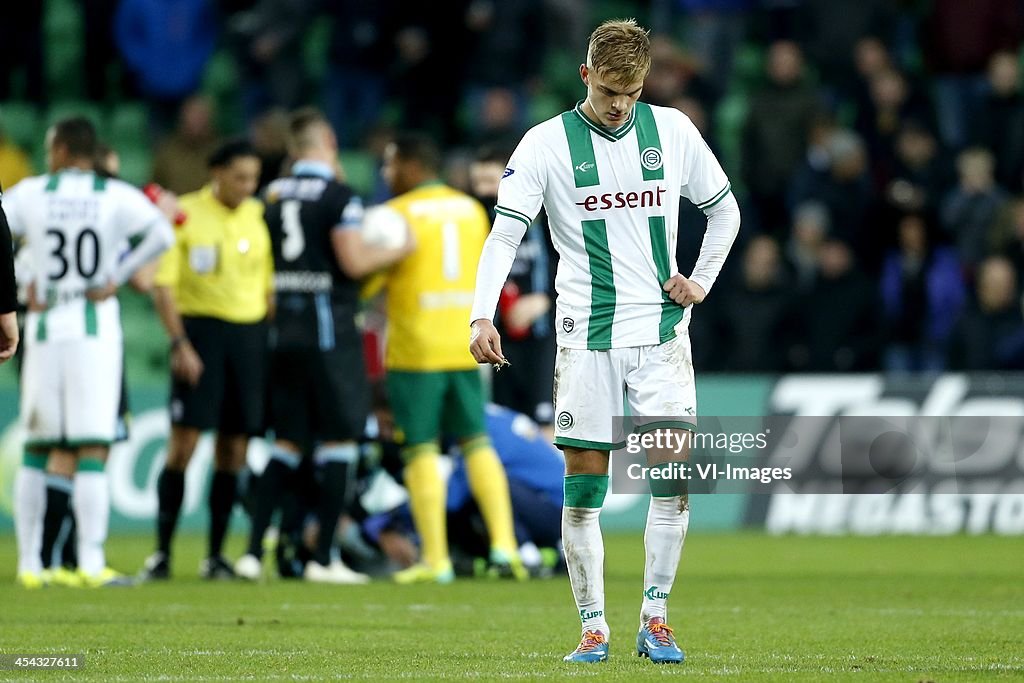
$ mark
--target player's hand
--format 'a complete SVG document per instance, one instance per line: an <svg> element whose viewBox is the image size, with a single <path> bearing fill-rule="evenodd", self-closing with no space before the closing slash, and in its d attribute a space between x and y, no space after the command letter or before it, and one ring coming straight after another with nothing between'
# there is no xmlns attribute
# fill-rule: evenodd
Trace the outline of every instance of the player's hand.
<svg viewBox="0 0 1024 683"><path fill-rule="evenodd" d="M94 287L86 290L86 298L94 302L100 302L116 295L118 288L116 284L112 282L108 282L107 284L99 287Z"/></svg>
<svg viewBox="0 0 1024 683"><path fill-rule="evenodd" d="M470 352L478 363L502 364L506 362L501 350L500 335L490 320L484 319L474 320L471 327Z"/></svg>
<svg viewBox="0 0 1024 683"><path fill-rule="evenodd" d="M197 385L204 370L204 366L198 353L188 340L182 340L171 352L171 368L174 376L193 387Z"/></svg>
<svg viewBox="0 0 1024 683"><path fill-rule="evenodd" d="M518 330L528 328L541 316L550 310L551 300L546 294L539 292L519 296L503 320L509 330Z"/></svg>
<svg viewBox="0 0 1024 683"><path fill-rule="evenodd" d="M668 293L671 300L682 306L701 303L706 296L706 292L701 286L681 275L677 274L665 282L663 286L663 290Z"/></svg>
<svg viewBox="0 0 1024 683"><path fill-rule="evenodd" d="M11 312L0 314L0 364L12 359L17 350L19 342L19 332L16 312Z"/></svg>

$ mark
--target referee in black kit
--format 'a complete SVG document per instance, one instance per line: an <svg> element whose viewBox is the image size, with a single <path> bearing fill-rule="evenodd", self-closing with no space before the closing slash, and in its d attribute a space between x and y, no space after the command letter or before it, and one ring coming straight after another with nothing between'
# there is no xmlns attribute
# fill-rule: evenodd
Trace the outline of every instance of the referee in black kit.
<svg viewBox="0 0 1024 683"><path fill-rule="evenodd" d="M256 487L249 550L235 565L236 575L256 581L262 574L262 539L276 507L295 482L296 471L303 456L312 456L318 484L317 509L320 531L313 559L305 565L304 579L324 583L364 583L369 578L353 571L331 554L336 525L351 490L358 453L357 441L363 433L370 402L361 337L355 323L361 277L401 260L412 248L411 244L393 250L364 245L360 232L364 207L349 187L338 182L338 149L334 131L321 113L311 108L294 112L289 123L289 153L294 160L290 175L273 181L265 191L266 217L274 252L276 312L271 331L271 352L269 426L276 436L268 464Z"/></svg>
<svg viewBox="0 0 1024 683"><path fill-rule="evenodd" d="M169 579L172 540L183 500L185 471L202 431L216 430L214 470L209 495L210 528L208 553L200 568L201 577L214 579L235 577L231 565L221 554L236 494L237 474L244 464L249 436L262 435L265 427L264 409L267 319L273 299L273 259L262 203L254 197L262 165L256 152L244 139L226 142L210 157L211 184L179 198L179 207L187 219L177 228L175 245L164 254L155 278L154 299L159 316L171 340L171 430L165 467L158 480L157 552L146 561L142 579Z"/></svg>
<svg viewBox="0 0 1024 683"><path fill-rule="evenodd" d="M19 344L19 334L16 311L17 302L12 238L6 216L0 202L0 364L13 358ZM2 190L0 190L0 200L2 200Z"/></svg>

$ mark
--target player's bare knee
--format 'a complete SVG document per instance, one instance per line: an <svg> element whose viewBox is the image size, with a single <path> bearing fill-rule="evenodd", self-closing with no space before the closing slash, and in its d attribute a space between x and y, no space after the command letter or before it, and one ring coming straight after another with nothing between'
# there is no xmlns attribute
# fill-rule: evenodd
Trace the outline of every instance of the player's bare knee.
<svg viewBox="0 0 1024 683"><path fill-rule="evenodd" d="M199 430L190 427L172 426L171 434L168 442L165 468L176 471L183 471L187 468L200 436Z"/></svg>
<svg viewBox="0 0 1024 683"><path fill-rule="evenodd" d="M608 452L590 449L582 449L565 446L563 450L565 458L567 475L580 474L607 475L608 471L609 456Z"/></svg>
<svg viewBox="0 0 1024 683"><path fill-rule="evenodd" d="M47 473L67 478L72 478L77 468L77 459L72 451L58 449L50 451L47 461L46 469Z"/></svg>
<svg viewBox="0 0 1024 683"><path fill-rule="evenodd" d="M215 469L221 471L238 472L244 465L246 461L246 455L249 437L245 435L233 434L218 434L215 446Z"/></svg>

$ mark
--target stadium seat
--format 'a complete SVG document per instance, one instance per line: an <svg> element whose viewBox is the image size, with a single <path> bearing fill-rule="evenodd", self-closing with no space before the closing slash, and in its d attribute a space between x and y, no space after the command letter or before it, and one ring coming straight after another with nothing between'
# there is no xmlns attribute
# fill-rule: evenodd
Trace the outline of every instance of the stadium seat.
<svg viewBox="0 0 1024 683"><path fill-rule="evenodd" d="M560 96L554 93L548 92L540 92L533 96L530 100L527 113L529 125L533 125L553 117L570 108L574 105L574 101L564 99Z"/></svg>
<svg viewBox="0 0 1024 683"><path fill-rule="evenodd" d="M61 97L74 97L83 94L82 73L82 61L84 53L82 20L77 4L74 0L51 0L47 5L44 21L44 34L46 57L46 73L50 91Z"/></svg>
<svg viewBox="0 0 1024 683"><path fill-rule="evenodd" d="M115 139L113 143L120 157L121 167L120 176L125 180L136 185L143 185L151 178L152 162L151 152L146 142L135 144L125 144L127 140Z"/></svg>
<svg viewBox="0 0 1024 683"><path fill-rule="evenodd" d="M42 143L43 131L40 114L35 105L26 102L14 101L7 101L0 105L0 130L12 141L26 151L31 151Z"/></svg>
<svg viewBox="0 0 1024 683"><path fill-rule="evenodd" d="M95 103L88 100L67 99L53 102L50 106L46 118L46 125L49 126L62 119L73 116L84 116L94 124L102 137L105 132L105 119L102 108Z"/></svg>
<svg viewBox="0 0 1024 683"><path fill-rule="evenodd" d="M740 169L741 163L741 137L748 110L748 98L739 90L735 90L721 100L714 114L719 143L721 150L721 159L724 166L731 169ZM741 174L734 171L730 175L733 180L735 190Z"/></svg>
<svg viewBox="0 0 1024 683"><path fill-rule="evenodd" d="M341 160L348 182L358 195L366 197L372 194L376 181L377 163L373 155L365 152L352 150L354 151L342 151Z"/></svg>
<svg viewBox="0 0 1024 683"><path fill-rule="evenodd" d="M139 102L126 101L115 105L110 112L107 125L107 130L109 137L109 144L119 149L125 146L143 146L148 144L148 114L145 105Z"/></svg>
<svg viewBox="0 0 1024 683"><path fill-rule="evenodd" d="M224 48L214 53L207 64L203 80L202 91L217 99L238 90L238 78L237 69L233 58L229 51Z"/></svg>

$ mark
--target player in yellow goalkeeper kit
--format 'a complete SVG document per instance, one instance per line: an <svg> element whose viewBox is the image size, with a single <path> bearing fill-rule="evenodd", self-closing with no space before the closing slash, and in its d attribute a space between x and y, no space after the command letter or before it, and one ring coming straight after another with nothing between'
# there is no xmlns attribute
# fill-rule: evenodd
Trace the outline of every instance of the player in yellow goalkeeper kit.
<svg viewBox="0 0 1024 683"><path fill-rule="evenodd" d="M404 475L414 522L422 542L421 563L394 575L398 583L450 582L454 576L448 552L445 516L446 487L438 469L441 435L456 438L464 455L470 487L485 520L491 543L491 564L496 572L521 578L527 577L518 556L506 475L485 431L484 398L478 366L464 344L464 327L471 308L478 260L490 227L486 211L474 198L444 185L438 178L441 154L427 137L401 134L385 151L384 175L395 196L388 204L404 216L418 248L388 273L386 300L388 343L385 361L388 391L403 445Z"/></svg>

